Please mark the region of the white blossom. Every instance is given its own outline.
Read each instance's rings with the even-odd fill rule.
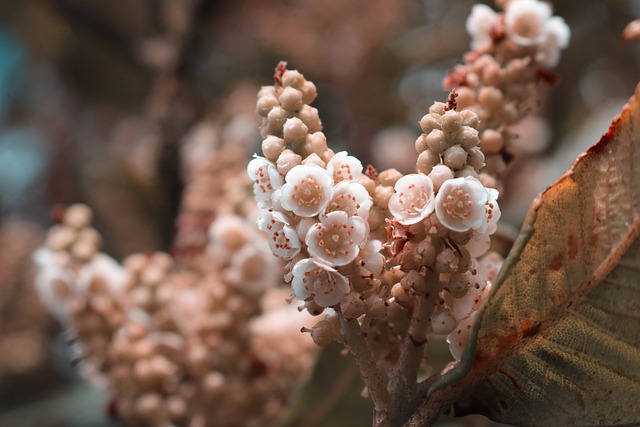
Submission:
[[[476,313],[474,312],[468,317],[461,320],[454,331],[447,336],[447,340],[449,347],[451,353],[458,362],[461,358],[462,354],[468,342],[471,330]]]
[[[245,245],[239,250],[234,253],[231,262],[230,268],[227,269],[229,280],[246,293],[250,295],[257,296],[261,295],[268,287],[278,283],[278,276],[281,270],[281,266],[265,246],[264,240],[259,239],[254,242],[249,243]]]
[[[350,216],[358,216],[366,221],[369,215],[369,210],[371,209],[373,202],[371,197],[364,186],[360,183],[348,181],[341,181],[334,188],[332,198],[325,211],[327,213],[335,211],[344,211]]]
[[[75,279],[70,269],[61,266],[57,261],[55,252],[42,247],[33,254],[33,258],[38,268],[38,273],[35,280],[35,285],[41,300],[49,312],[56,316],[61,322],[67,322],[69,315],[67,304],[75,293]]]
[[[348,279],[331,267],[318,260],[308,258],[298,262],[292,269],[293,277],[291,285],[294,296],[298,299],[303,300],[313,299],[315,303],[323,307],[329,307],[339,303],[343,296],[350,291]]]
[[[471,177],[462,177],[446,181],[441,187],[435,199],[435,207],[436,215],[441,224],[450,230],[459,232],[463,232],[482,227],[485,224],[487,215],[486,206],[488,198],[488,194],[485,188],[478,179]]]
[[[274,254],[285,259],[291,259],[300,252],[301,244],[296,231],[289,223],[286,217],[281,212],[270,211],[263,214],[258,220],[258,228],[262,231],[269,233],[269,237],[268,242],[271,249]]]
[[[362,263],[362,267],[371,273],[374,278],[380,277],[384,271],[385,263],[385,258],[380,252],[383,246],[382,242],[378,240],[369,240],[360,252],[360,256]]]
[[[331,159],[328,166],[328,170],[332,173],[335,184],[344,180],[351,181],[356,181],[361,175],[363,168],[362,164],[357,158],[348,155],[346,151],[343,151],[335,154]]]
[[[406,175],[399,179],[394,186],[395,192],[391,197],[389,201],[389,210],[398,222],[405,225],[410,225],[420,222],[434,211],[434,198],[433,183],[427,175],[420,173]]]
[[[497,228],[497,222],[501,216],[501,212],[497,200],[499,193],[497,190],[490,188],[486,188],[487,194],[487,200],[485,204],[486,214],[484,220],[482,224],[477,230],[482,233],[490,235],[494,234]]]
[[[539,45],[544,41],[545,31],[545,25],[551,16],[551,9],[548,4],[537,0],[513,0],[509,4],[505,14],[505,31],[508,37],[518,45],[525,46]]]
[[[491,31],[499,22],[498,14],[491,9],[490,7],[483,4],[477,4],[472,7],[471,13],[467,19],[466,24],[466,29],[468,33],[472,38],[471,46],[475,50],[485,43],[490,42],[492,38]]]
[[[283,184],[283,179],[274,164],[263,157],[256,156],[249,163],[247,167],[247,172],[250,178],[253,182],[253,188],[256,201],[259,208],[266,209],[270,209],[274,207],[273,196],[275,190]]]
[[[556,66],[560,59],[560,50],[564,49],[568,46],[570,37],[570,29],[564,20],[560,17],[554,16],[547,21],[544,28],[545,38],[543,42],[535,56],[536,61],[545,66],[551,68]]]
[[[325,169],[315,164],[309,165],[299,165],[292,168],[285,177],[285,183],[282,188],[281,201],[283,208],[303,217],[311,217],[322,213],[330,200],[332,192],[333,184],[331,176]]]
[[[355,216],[349,217],[346,212],[340,211],[334,211],[320,217],[320,223],[317,223],[309,229],[305,241],[308,247],[308,251],[312,256],[321,260],[332,266],[340,266],[348,264],[356,258],[359,253],[359,246],[363,241],[367,233],[367,229],[363,219]]]

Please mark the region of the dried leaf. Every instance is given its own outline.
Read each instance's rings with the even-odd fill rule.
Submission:
[[[479,314],[462,362],[433,386],[427,403],[435,410],[442,410],[457,399],[461,390],[468,392],[467,397],[456,401],[456,414],[480,413],[500,422],[531,426],[608,425],[606,426],[640,424],[640,237],[640,84],[634,96],[600,142],[580,157],[568,171],[534,201],[519,237],[505,264],[486,307]]]

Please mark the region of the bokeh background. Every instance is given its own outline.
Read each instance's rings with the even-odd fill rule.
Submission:
[[[258,86],[270,84],[275,65],[282,59],[316,83],[320,95],[316,101],[331,148],[347,150],[382,170],[392,166],[407,172],[413,163],[413,142],[420,133],[417,122],[433,101],[447,98],[440,85],[443,77],[461,58],[469,43],[463,24],[474,2],[435,0],[1,0],[0,5],[0,427],[117,426],[105,413],[105,397],[81,380],[69,360],[67,336],[39,304],[33,285],[34,272],[30,257],[63,205],[81,201],[95,208],[96,226],[105,237],[106,252],[119,259],[135,251],[170,250],[183,184],[179,171],[179,144],[197,122],[251,112]],[[520,129],[523,152],[529,153],[511,167],[503,201],[504,221],[517,228],[533,196],[567,168],[577,154],[598,140],[640,79],[640,42],[624,42],[619,35],[626,24],[640,15],[638,0],[553,0],[556,15],[564,17],[572,30],[572,39],[557,71],[561,78],[539,116],[524,123]]]

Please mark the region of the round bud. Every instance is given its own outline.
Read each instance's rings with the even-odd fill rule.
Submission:
[[[263,117],[267,117],[268,113],[274,108],[279,106],[278,100],[274,94],[270,94],[268,95],[260,96],[257,101],[256,106],[256,113]]]
[[[427,134],[423,132],[416,140],[415,145],[415,149],[417,153],[420,153],[425,150],[428,149],[427,138]]]
[[[389,200],[393,196],[394,192],[394,187],[389,187],[377,186],[375,192],[374,201],[375,205],[382,209],[388,209]]]
[[[78,229],[90,226],[92,219],[92,213],[91,209],[87,206],[83,204],[73,204],[66,209],[64,217],[64,224]]]
[[[288,142],[293,144],[297,144],[304,143],[306,139],[308,133],[308,129],[306,125],[297,117],[293,117],[286,120],[284,125],[283,130],[284,139]]]
[[[297,117],[302,120],[309,130],[309,133],[317,132],[322,130],[322,124],[317,109],[308,105],[304,105],[301,110],[297,113]]]
[[[333,339],[331,338],[333,337],[332,326],[329,321],[325,320],[321,320],[311,328],[311,336],[315,344],[321,347],[325,347],[331,343]]]
[[[437,118],[438,118],[446,112],[446,104],[445,104],[441,102],[434,102],[434,103],[429,109],[429,113]]]
[[[276,161],[277,168],[281,175],[285,175],[294,167],[300,164],[302,160],[301,156],[289,149],[284,149]]]
[[[456,89],[458,95],[456,99],[457,107],[461,114],[465,112],[467,108],[471,107],[474,103],[475,99],[474,91],[468,87],[461,87]],[[464,118],[462,123],[464,123]]]
[[[478,101],[481,106],[485,109],[489,110],[493,110],[499,107],[503,100],[503,95],[501,91],[497,88],[492,86],[485,86],[480,89],[478,96]]]
[[[312,165],[312,164],[325,168],[326,165],[316,153],[311,153],[310,155],[305,158],[302,162],[302,164],[307,165]]]
[[[286,145],[284,140],[275,136],[268,136],[262,143],[262,151],[264,156],[270,161],[275,162],[278,158],[281,152],[285,149],[285,145]]]
[[[403,176],[401,172],[393,168],[384,171],[379,174],[379,181],[381,185],[386,186],[393,187],[399,179]]]
[[[462,124],[462,119],[461,114],[454,110],[449,110],[444,113],[440,119],[440,122],[443,132],[450,134],[453,134],[457,132]]]
[[[55,251],[60,251],[68,247],[74,243],[78,237],[78,232],[73,228],[68,226],[58,225],[51,228],[48,233],[46,244],[49,248]]]
[[[305,307],[309,314],[313,316],[317,316],[323,313],[325,308],[316,304],[313,300],[310,300],[305,302]]]
[[[320,156],[327,150],[327,146],[326,137],[323,132],[316,132],[311,134],[307,134],[305,143],[304,147],[304,151],[309,155],[314,153]]]
[[[443,183],[447,180],[454,178],[454,174],[452,170],[447,166],[443,164],[435,165],[429,175],[430,178],[434,186],[434,190],[438,191]]]
[[[502,149],[504,145],[504,140],[501,132],[493,129],[487,129],[482,132],[481,137],[481,147],[485,154],[495,153],[499,153]]]
[[[463,167],[463,168],[456,171],[455,174],[455,178],[466,177],[471,177],[478,178],[478,174],[476,170],[471,166],[468,164]]]
[[[430,150],[425,150],[418,156],[417,163],[417,167],[418,171],[424,174],[429,174],[434,166],[440,163],[440,156],[436,154]]]
[[[411,300],[411,298],[406,292],[404,288],[401,283],[397,283],[393,285],[391,291],[391,295],[399,305],[403,306],[407,306]]]
[[[464,126],[468,126],[472,128],[477,129],[479,125],[479,119],[478,115],[474,112],[466,109],[459,112],[462,118],[462,125]]]
[[[288,86],[292,87],[296,89],[301,89],[306,81],[304,77],[301,73],[296,70],[286,70],[282,76],[282,82],[283,86],[287,87]]]
[[[438,129],[433,129],[426,137],[426,143],[429,149],[435,153],[440,153],[448,148],[449,144],[445,135],[443,131]]]
[[[415,270],[411,270],[403,277],[400,283],[409,295],[413,294],[417,295],[422,296],[426,295],[428,291],[428,285],[425,277],[419,273]]]
[[[460,131],[456,136],[456,140],[464,149],[468,150],[479,145],[480,141],[477,130],[471,127],[467,126],[463,126]]]
[[[482,151],[479,147],[472,147],[467,152],[468,155],[467,160],[467,164],[473,168],[477,171],[484,167],[485,163],[485,157]]]
[[[275,107],[268,113],[267,118],[268,128],[271,133],[279,135],[282,131],[283,126],[289,116],[287,112],[283,108],[279,107]]]
[[[303,103],[302,98],[302,92],[292,87],[285,87],[278,99],[282,108],[290,112],[295,112],[299,111],[302,107]]]
[[[314,83],[310,81],[306,81],[303,85],[301,89],[303,97],[303,102],[306,104],[311,104],[315,99],[317,95],[317,92],[316,87]]]
[[[435,117],[430,114],[425,114],[422,118],[419,123],[420,127],[425,134],[429,134],[432,130],[436,129],[440,130],[441,128],[440,123]]]
[[[465,165],[467,160],[467,152],[459,145],[455,145],[445,150],[443,158],[444,164],[450,167],[451,169],[456,170],[462,169]]]

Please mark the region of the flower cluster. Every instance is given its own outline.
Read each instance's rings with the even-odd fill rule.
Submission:
[[[549,70],[558,63],[561,50],[567,47],[570,35],[569,29],[563,19],[552,14],[549,4],[538,0],[512,0],[504,3],[505,12],[497,13],[485,5],[475,5],[467,22],[467,30],[472,38],[472,52],[466,55],[464,64],[456,67],[445,79],[445,86],[450,89],[456,88],[458,95],[457,101],[458,107],[473,110],[480,119],[480,146],[485,155],[485,166],[482,171],[494,177],[502,173],[509,157],[505,154],[515,150],[514,141],[517,136],[509,127],[519,121],[530,111],[537,107],[540,96],[540,80],[552,84],[557,77]]]
[[[360,161],[344,152],[335,153],[327,147],[317,110],[308,105],[316,96],[315,85],[296,71],[288,70],[281,64],[276,73],[276,85],[262,88],[258,96],[257,111],[263,118],[261,129],[263,158],[257,156],[248,164],[247,171],[254,184],[254,192],[258,206],[266,210],[258,220],[258,228],[268,234],[268,242],[273,253],[288,262],[289,277],[295,298],[307,301],[307,309],[314,314],[319,314],[327,307],[337,306],[358,284],[362,292],[371,291],[383,270],[384,259],[379,252],[381,242],[369,239],[369,212],[373,204],[372,197],[366,187],[371,181],[364,173]]]
[[[279,416],[297,379],[308,370],[313,360],[313,341],[295,332],[306,317],[287,306],[280,285],[281,263],[272,255],[267,241],[244,217],[251,217],[250,184],[244,176],[240,183],[231,182],[245,167],[246,150],[227,129],[225,141],[240,149],[212,145],[217,134],[210,125],[201,124],[184,145],[202,154],[207,145],[212,148],[211,157],[184,155],[188,183],[178,224],[176,257],[162,252],[130,254],[121,264],[100,251],[101,237],[91,226],[91,209],[81,204],[67,208],[60,224],[51,229],[45,245],[35,255],[39,270],[37,285],[42,300],[70,329],[81,367],[88,378],[106,389],[111,396],[117,417],[126,425],[267,426]],[[228,177],[223,189],[214,179]],[[294,337],[284,341],[283,334]]]

